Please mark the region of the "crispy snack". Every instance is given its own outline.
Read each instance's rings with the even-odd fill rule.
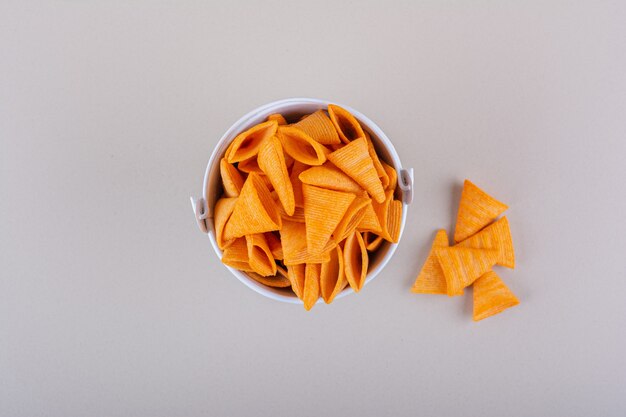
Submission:
[[[457,244],[458,247],[463,247],[479,249],[492,249],[498,252],[497,264],[503,266],[513,269],[515,266],[515,257],[511,234],[508,220],[505,216],[483,229],[481,231]]]
[[[262,276],[272,276],[276,275],[277,271],[276,263],[265,237],[262,233],[246,235],[246,239],[248,254],[248,262],[251,268],[257,273]]]
[[[301,130],[296,127],[290,126],[280,126],[278,129],[278,137],[282,144],[284,151],[296,160],[305,164],[314,166],[321,165],[326,161],[326,156],[330,151]]]
[[[353,140],[365,137],[364,131],[359,123],[351,113],[339,106],[330,104],[328,107],[328,111],[330,118],[338,133],[340,138],[344,143],[348,143]]]
[[[383,166],[378,156],[370,137],[369,133],[365,131],[365,135],[367,142],[369,155],[372,159],[373,163],[384,190],[387,189],[389,184],[389,178],[386,171]]]
[[[473,285],[473,300],[474,304],[473,315],[473,321],[479,321],[485,318],[492,316],[520,303],[517,298],[498,276],[494,271],[488,271],[475,281]]]
[[[275,260],[283,260],[283,254],[282,245],[280,239],[272,232],[266,232],[264,235],[272,255]]]
[[[264,174],[258,163],[257,154],[252,157],[242,161],[237,164],[237,170],[247,173],[256,172],[254,173]]]
[[[262,284],[270,287],[281,288],[285,288],[290,286],[291,284],[290,280],[286,277],[282,275],[271,276],[265,277],[258,274],[254,272],[247,272],[247,275],[256,281]]]
[[[447,294],[447,289],[446,278],[437,258],[435,251],[439,248],[450,247],[447,232],[443,229],[438,231],[433,242],[430,252],[411,290],[412,292],[416,293]]]
[[[233,268],[246,272],[253,271],[248,262],[248,250],[246,240],[245,238],[238,238],[229,246],[225,248],[222,257],[222,263]]]
[[[269,121],[276,121],[279,126],[282,125],[286,125],[287,123],[286,119],[280,114],[276,113],[268,116],[267,119]]]
[[[277,122],[274,120],[269,120],[269,121],[256,125],[237,136],[233,141],[227,152],[227,158],[229,163],[239,162],[251,158],[257,154],[261,144],[266,139],[276,134],[278,126]]]
[[[316,254],[321,253],[337,226],[344,216],[348,208],[356,196],[354,194],[324,189],[306,184],[303,184],[304,209],[306,228],[306,239],[308,250],[311,254]]]
[[[305,270],[306,264],[296,264],[287,266],[287,276],[291,284],[291,287],[294,293],[299,299],[303,299],[304,286],[305,280]]]
[[[328,155],[328,159],[336,166],[349,176],[362,187],[379,203],[384,201],[385,197],[385,193],[381,182],[371,157],[370,157],[367,143],[365,138],[360,138],[352,141],[345,146],[335,151]]]
[[[500,202],[483,191],[467,179],[465,179],[458,212],[454,237],[455,242],[460,242],[471,236],[489,224],[509,207],[505,204]]]
[[[344,271],[344,262],[343,253],[340,247],[338,245],[330,254],[330,259],[328,262],[321,264],[320,279],[320,288],[322,297],[327,304],[330,304],[334,299],[348,284]]]
[[[372,202],[373,209],[376,214],[378,221],[382,228],[380,235],[386,240],[393,243],[398,243],[402,214],[402,205],[398,200],[395,204],[393,198],[394,190],[390,190],[385,193],[386,197],[383,203]]]
[[[258,156],[259,167],[263,170],[275,190],[286,213],[290,216],[294,215],[295,205],[295,198],[292,184],[289,178],[289,174],[287,168],[281,143],[275,136],[269,138],[261,145]]]
[[[326,115],[325,111],[321,109],[305,117],[293,125],[293,126],[298,128],[318,142],[324,145],[337,144],[341,143],[341,141],[330,118]]]
[[[353,234],[365,215],[366,210],[366,206],[370,204],[371,200],[369,197],[363,196],[356,196],[348,208],[332,234],[333,238],[339,243],[349,236]]]
[[[321,265],[318,263],[307,263],[305,270],[305,277],[302,301],[303,299],[304,308],[308,311],[315,305],[320,295],[320,281]]]
[[[399,240],[401,228],[402,216],[402,211],[403,207],[401,202],[397,200],[391,200],[389,208],[387,218],[387,231],[392,243],[397,243]]]
[[[224,193],[224,197],[237,197],[240,193],[243,186],[244,181],[241,175],[237,169],[224,158],[220,162],[220,171]]]
[[[383,161],[381,161],[381,164],[387,175],[389,180],[388,183],[387,187],[385,187],[385,191],[390,190],[395,190],[397,187],[397,173],[395,169],[394,168]]]
[[[360,291],[364,284],[368,268],[368,253],[361,235],[359,232],[356,232],[345,240],[344,250],[344,267],[346,278],[352,289],[356,292]]]
[[[373,206],[374,202],[370,200],[370,203],[366,205],[364,215],[361,221],[357,226],[357,230],[363,232],[371,232],[380,236],[383,232],[382,226],[375,211]]]
[[[224,239],[224,228],[232,214],[237,198],[220,198],[216,203],[214,209],[214,221],[216,233],[216,239],[218,247],[222,250],[234,242],[234,238],[227,240]]]
[[[271,196],[270,192],[261,178],[261,176],[255,173],[251,173],[248,177],[236,202],[231,216],[224,229],[224,238],[226,240],[243,236],[249,234],[262,233],[281,229],[282,220],[279,214],[277,206]]]
[[[364,232],[362,235],[367,251],[370,252],[376,251],[380,246],[384,240],[382,236],[379,236],[371,232]]]
[[[323,164],[323,165],[310,168],[302,172],[299,176],[300,181],[303,183],[337,191],[340,191],[356,193],[361,193],[363,190],[360,185],[342,171],[328,161]]]
[[[471,284],[483,274],[491,269],[497,260],[498,252],[494,250],[449,247],[447,248],[436,248],[435,253],[446,278],[447,292],[448,296],[460,295],[463,293],[463,289]]]
[[[304,223],[305,222],[304,213],[304,208],[302,207],[295,207],[294,213],[291,217],[285,212],[282,206],[283,205],[279,205],[279,210],[280,214],[283,219],[283,220],[295,222]]]
[[[295,161],[292,166],[290,174],[290,179],[294,193],[295,207],[303,207],[304,205],[302,193],[302,184],[303,184],[299,178],[300,174],[309,168],[308,166],[298,161]]]
[[[320,253],[311,253],[307,247],[306,227],[304,223],[298,223],[285,221],[282,226],[280,233],[283,251],[283,262],[286,266],[304,263],[322,263],[327,262],[330,258],[330,251],[336,247],[337,243],[332,239],[328,241],[323,249]]]

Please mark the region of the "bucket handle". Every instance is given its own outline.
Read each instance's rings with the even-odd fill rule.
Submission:
[[[207,233],[210,228],[212,231],[212,224],[208,224],[213,221],[208,216],[208,209],[206,201],[202,198],[198,198],[190,197],[192,207],[198,226],[203,233]]]

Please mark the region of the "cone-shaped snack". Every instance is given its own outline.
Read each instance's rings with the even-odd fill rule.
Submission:
[[[320,294],[320,277],[321,265],[318,263],[307,263],[305,270],[305,277],[303,293],[303,298],[304,308],[308,311],[313,307],[319,298]]]
[[[476,280],[473,285],[473,300],[474,304],[473,315],[473,320],[478,321],[499,313],[520,303],[517,298],[498,276],[495,272],[489,271]]]
[[[362,235],[367,251],[370,252],[376,251],[381,245],[383,241],[384,240],[382,236],[379,236],[371,232],[364,232]]]
[[[389,189],[386,193],[386,200],[382,203],[372,202],[372,205],[382,229],[380,235],[386,240],[393,243],[398,243],[402,213],[402,203],[398,201],[393,200],[393,191]]]
[[[278,136],[286,153],[296,160],[305,164],[315,166],[323,164],[326,160],[326,154],[330,152],[327,148],[296,127],[290,126],[281,126],[278,130]]]
[[[298,161],[295,161],[291,169],[290,176],[290,181],[291,181],[294,193],[294,198],[296,207],[303,207],[302,184],[301,180],[299,179],[299,175],[310,167]]]
[[[477,249],[453,247],[447,248],[436,248],[435,253],[443,271],[446,279],[447,295],[452,296],[462,294],[464,288],[471,284],[483,274],[491,269],[497,260],[498,252],[494,250]]]
[[[320,109],[301,120],[293,125],[301,130],[318,142],[325,145],[336,144],[342,143],[332,122],[323,110]]]
[[[283,219],[283,220],[295,222],[304,223],[305,222],[304,213],[304,208],[302,207],[296,207],[292,216],[289,216],[284,210],[281,204],[279,207],[280,214]]]
[[[515,257],[511,234],[508,220],[505,216],[483,229],[479,232],[457,244],[458,247],[463,247],[479,249],[492,249],[498,251],[497,264],[503,266],[510,268],[515,268]]]
[[[448,247],[449,243],[448,236],[444,229],[438,231],[433,242],[430,252],[412,288],[411,291],[415,293],[447,294],[447,286],[445,276],[435,253],[436,249]]]
[[[374,202],[370,200],[370,202],[365,208],[365,213],[361,221],[357,227],[357,230],[365,232],[368,231],[378,235],[381,235],[383,232],[382,226],[379,221],[376,213],[373,206]]]
[[[454,237],[455,242],[460,242],[471,236],[489,224],[509,207],[505,204],[500,202],[489,195],[468,180],[465,180],[458,212]]]
[[[227,161],[224,157],[220,162],[220,171],[224,193],[224,197],[237,197],[240,193],[243,186],[244,181],[239,171],[231,164],[227,162]]]
[[[279,288],[283,288],[290,287],[291,283],[288,278],[281,275],[271,276],[265,277],[257,273],[253,272],[247,272],[247,275],[256,281],[264,285],[271,287]]]
[[[270,250],[274,259],[278,260],[282,260],[283,258],[282,244],[281,244],[280,240],[274,232],[266,232],[264,235]]]
[[[247,272],[253,271],[248,262],[248,252],[246,240],[245,238],[238,238],[229,246],[224,250],[222,257],[222,262],[226,265],[239,270]]]
[[[327,262],[330,258],[330,251],[337,246],[336,242],[332,239],[327,242],[321,253],[312,253],[307,249],[306,225],[303,223],[298,223],[285,221],[282,226],[280,232],[283,251],[283,263],[286,265],[293,265],[303,263],[322,263]]]
[[[234,242],[234,238],[227,240],[224,239],[224,228],[232,214],[237,198],[222,198],[216,202],[214,209],[214,220],[216,235],[215,237],[219,248],[223,251],[228,246]]]
[[[257,273],[262,276],[271,276],[276,275],[277,270],[276,267],[276,263],[263,233],[257,233],[259,234],[246,235],[246,239],[248,252],[248,262],[251,268]]]
[[[263,172],[260,167],[258,163],[257,155],[252,156],[254,157],[249,158],[238,163],[237,168],[241,171],[247,173],[249,173],[253,172],[263,174]]]
[[[372,142],[369,133],[365,132],[365,136],[367,141],[368,151],[372,160],[377,173],[383,187],[383,189],[387,189],[389,184],[389,178],[386,171],[383,166],[380,160]]]
[[[335,296],[341,292],[348,284],[344,271],[344,264],[343,253],[340,247],[338,246],[331,252],[329,261],[321,265],[320,280],[320,288],[321,294],[325,302],[329,304],[334,300]]]
[[[233,141],[227,152],[228,163],[233,163],[243,161],[252,157],[257,154],[261,144],[264,140],[276,134],[278,125],[275,120],[269,120],[269,121],[258,124],[238,135]]]
[[[347,238],[343,249],[344,261],[344,269],[347,280],[354,291],[357,292],[364,286],[368,268],[368,254],[364,242],[360,233],[356,232]]]
[[[355,198],[354,194],[324,189],[305,184],[303,185],[304,207],[306,230],[306,235],[308,251],[312,254],[316,254],[322,252],[325,246],[350,205]]]
[[[282,222],[276,203],[272,199],[270,192],[259,175],[255,173],[251,173],[248,177],[236,202],[233,212],[224,229],[224,239],[228,240],[232,238],[241,237],[248,234],[262,233],[280,229]]]
[[[397,186],[397,173],[395,169],[391,166],[387,164],[383,161],[381,161],[381,163],[389,179],[388,186],[384,188],[386,189],[384,190],[395,190]]]
[[[349,112],[339,106],[330,104],[328,107],[328,111],[330,118],[334,125],[341,139],[344,143],[348,143],[353,140],[366,137],[363,130],[356,118]]]
[[[323,164],[324,165],[309,168],[300,174],[299,178],[302,183],[317,186],[323,188],[339,191],[357,193],[361,193],[363,190],[360,185],[338,168],[328,161]]]
[[[275,190],[286,213],[290,216],[294,215],[295,205],[294,194],[292,184],[289,178],[289,174],[287,168],[281,143],[275,136],[266,140],[261,146],[258,156],[258,162],[260,167],[266,175]]]
[[[288,123],[287,122],[284,117],[280,114],[276,113],[277,114],[272,114],[268,116],[267,120],[269,121],[273,121],[272,120],[276,121],[279,126],[281,125],[285,125]]]
[[[365,215],[366,210],[366,206],[370,204],[371,200],[369,197],[362,196],[358,196],[352,201],[345,214],[333,232],[333,238],[338,242],[340,242],[349,236],[353,234]]]
[[[365,138],[358,138],[342,148],[335,151],[328,155],[328,159],[336,166],[349,176],[360,185],[378,202],[383,202],[385,198],[385,194],[384,190],[373,163],[372,159],[369,154],[367,143]]]
[[[306,264],[298,264],[287,266],[288,278],[291,284],[292,289],[294,293],[299,299],[303,299],[303,294],[305,278],[305,270]]]

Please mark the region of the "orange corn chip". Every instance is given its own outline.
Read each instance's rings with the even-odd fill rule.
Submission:
[[[360,185],[378,202],[382,202],[386,199],[384,190],[373,163],[372,159],[369,154],[368,147],[365,138],[358,138],[342,148],[335,151],[328,155],[328,159],[336,166],[349,176]]]
[[[291,169],[290,178],[292,185],[294,193],[294,198],[296,207],[303,207],[302,184],[301,180],[299,179],[299,175],[303,172],[308,169],[308,166],[298,161],[295,161]]]
[[[289,279],[283,276],[278,275],[276,276],[265,277],[254,272],[247,272],[247,275],[256,281],[262,284],[270,287],[283,288],[290,287],[291,283]]]
[[[293,125],[301,130],[319,143],[326,145],[342,143],[334,127],[333,123],[323,110],[321,109],[309,115]]]
[[[367,251],[372,252],[377,250],[381,245],[383,241],[384,240],[382,236],[379,236],[371,232],[364,232],[362,236],[366,247]]]
[[[264,140],[276,134],[278,125],[274,119],[266,122],[256,125],[237,136],[233,141],[227,152],[228,154],[228,162],[231,163],[239,162],[253,157],[257,154],[261,144]]]
[[[286,265],[292,265],[304,263],[322,263],[327,262],[330,258],[330,251],[336,247],[336,242],[332,239],[327,242],[321,253],[314,254],[309,251],[307,247],[306,228],[306,224],[285,221],[280,232],[283,251],[283,263]]]
[[[225,240],[223,236],[224,232],[224,228],[232,214],[237,198],[221,198],[216,203],[214,207],[214,222],[216,234],[216,240],[218,247],[222,250],[234,242],[235,239]]]
[[[397,173],[395,169],[391,166],[387,164],[383,161],[381,161],[381,163],[389,179],[388,184],[388,186],[384,189],[387,190],[395,190],[397,186]]]
[[[347,209],[355,198],[354,194],[324,189],[306,184],[303,185],[304,208],[306,228],[306,238],[308,250],[311,254],[316,254],[322,252],[325,246],[330,239],[331,235],[345,214]]]
[[[468,248],[451,247],[447,248],[436,248],[435,252],[445,276],[447,288],[447,294],[451,296],[463,294],[463,289],[472,283],[483,274],[489,270],[496,263],[498,252],[494,250],[474,249]]]
[[[297,222],[300,223],[304,223],[305,221],[304,212],[304,208],[302,207],[296,207],[292,216],[290,216],[286,213],[280,204],[279,208],[280,214],[283,219],[287,221]]]
[[[257,233],[259,234],[246,235],[246,239],[248,254],[248,262],[251,268],[257,273],[262,276],[271,276],[276,275],[277,270],[276,267],[276,263],[263,233]]]
[[[338,191],[342,191],[356,193],[360,193],[364,190],[358,184],[342,171],[328,161],[320,166],[312,167],[304,171],[300,174],[299,178],[302,183]]]
[[[356,232],[346,239],[343,251],[344,259],[344,268],[347,281],[355,292],[360,291],[364,284],[368,268],[368,254],[364,242],[360,233]]]
[[[329,304],[334,300],[335,296],[341,292],[348,284],[344,271],[344,263],[343,254],[341,249],[338,245],[330,254],[330,259],[328,262],[321,264],[320,279],[320,289],[322,297],[327,304]]]
[[[367,197],[361,196],[357,196],[350,205],[346,211],[346,212],[333,232],[333,238],[338,242],[340,242],[349,236],[353,234],[365,215],[366,210],[366,206],[370,204],[371,200]]]
[[[237,169],[224,158],[220,162],[220,171],[224,193],[224,197],[237,197],[240,193],[243,186],[244,181],[241,175]]]
[[[328,112],[331,120],[341,139],[344,143],[348,143],[353,140],[366,137],[361,126],[354,116],[349,112],[339,106],[330,104],[328,107]]]
[[[398,243],[402,213],[402,203],[393,199],[394,190],[388,190],[386,193],[386,200],[382,203],[372,202],[372,205],[382,229],[380,235],[386,240],[393,243]]]
[[[281,276],[285,278],[288,278],[288,272],[286,268],[278,264],[277,265],[277,276]]]
[[[508,220],[505,216],[483,229],[479,232],[457,244],[458,247],[463,247],[479,249],[491,249],[498,251],[497,264],[510,268],[515,268],[515,257],[511,234]]]
[[[242,161],[238,163],[237,168],[239,170],[246,173],[256,172],[254,173],[264,174],[260,167],[259,168],[258,162],[257,155],[254,156],[248,159]]]
[[[500,202],[489,195],[468,180],[465,180],[458,212],[454,237],[455,242],[460,242],[471,236],[489,224],[509,207],[505,204]]]
[[[267,117],[267,120],[270,121],[276,121],[278,125],[286,125],[287,123],[286,119],[280,114],[276,113],[277,114],[272,114]]]
[[[429,254],[411,290],[412,292],[416,293],[447,294],[447,289],[446,278],[437,258],[435,251],[439,248],[449,247],[449,243],[448,236],[445,230],[439,230],[436,235]]]
[[[474,304],[473,317],[473,321],[479,321],[483,319],[494,315],[519,304],[519,300],[517,298],[498,276],[494,271],[488,271],[475,281],[473,285],[473,300]]]
[[[315,305],[320,295],[320,279],[321,265],[318,263],[307,263],[305,270],[305,277],[303,293],[303,298],[304,308],[308,311]]]
[[[249,234],[261,233],[280,229],[282,222],[277,206],[272,199],[270,192],[264,183],[259,174],[251,173],[245,182],[240,195],[237,200],[234,207],[233,212],[224,229],[224,238],[229,239],[243,236]]]
[[[222,257],[222,262],[226,265],[239,270],[246,272],[253,271],[248,262],[248,250],[246,240],[245,238],[238,238],[228,247],[224,251]]]
[[[313,165],[315,166],[323,164],[326,160],[326,154],[330,152],[327,148],[296,127],[290,126],[281,126],[278,130],[278,136],[282,144],[284,151],[296,160],[308,165]]]
[[[270,232],[265,232],[265,238],[267,242],[269,248],[274,259],[278,260],[282,260],[283,256],[282,245],[280,240],[274,233]]]
[[[287,168],[281,143],[274,135],[273,137],[266,139],[259,149],[258,160],[259,166],[267,176],[273,187],[276,191],[283,207],[286,213],[290,216],[294,215],[295,205],[294,193]]]
[[[369,133],[365,132],[365,136],[367,141],[368,149],[371,159],[372,157],[373,164],[380,179],[383,189],[387,189],[389,184],[389,178],[386,171],[383,166],[377,154],[373,144],[370,137]]]
[[[303,294],[305,279],[305,264],[294,264],[287,267],[288,278],[291,284],[292,289],[295,294],[299,299],[303,299]]]
[[[378,235],[381,235],[383,232],[382,227],[379,221],[376,213],[373,206],[374,202],[370,200],[370,204],[366,205],[365,209],[365,213],[361,221],[357,227],[357,230],[365,232],[368,231]]]

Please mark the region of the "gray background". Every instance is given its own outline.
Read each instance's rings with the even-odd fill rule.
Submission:
[[[381,3],[318,1],[288,2],[4,2],[0,3],[0,416],[344,416],[478,416],[623,416],[626,412],[626,233],[624,183],[626,176],[626,4],[622,2],[580,2],[444,1]],[[414,167],[416,195],[400,247],[386,271],[362,292],[306,313],[301,307],[271,301],[244,287],[222,267],[193,220],[188,197],[200,194],[203,173],[212,148],[223,132],[242,114],[263,103],[292,96],[315,96],[349,104],[374,119],[394,142],[405,166]],[[472,297],[418,296],[408,290],[427,253],[436,228],[452,230],[462,180],[468,177],[507,204],[519,263],[516,270],[497,270],[521,300],[520,306],[478,324],[471,321]]]

